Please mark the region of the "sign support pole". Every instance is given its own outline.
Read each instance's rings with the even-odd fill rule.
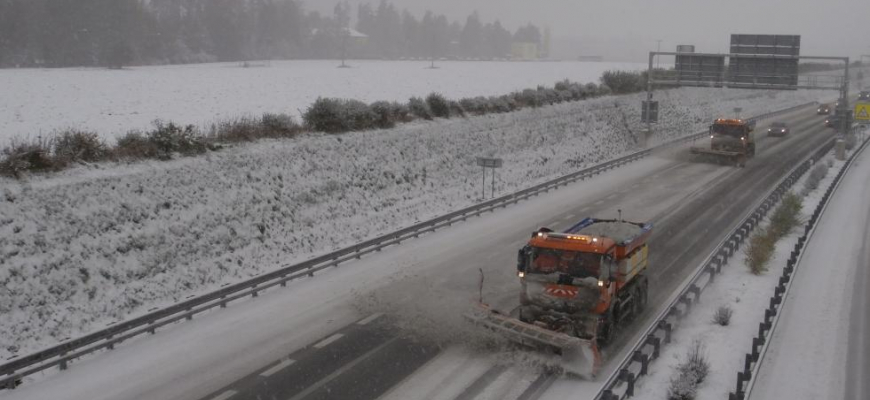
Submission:
[[[647,149],[649,138],[652,136],[651,107],[653,96],[652,89],[652,85],[653,63],[655,56],[655,52],[650,52],[649,57],[648,71],[647,80],[647,93],[646,114],[647,118],[646,123],[646,131],[644,134],[643,143],[643,147]]]

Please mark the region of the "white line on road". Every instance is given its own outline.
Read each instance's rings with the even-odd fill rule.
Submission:
[[[213,398],[212,400],[226,400],[237,394],[237,392],[233,390],[229,390],[222,393],[222,394],[218,396]]]
[[[338,369],[336,371],[317,382],[300,393],[288,400],[300,400],[306,397],[337,377],[379,351],[390,344],[399,339],[395,337],[373,349]]]
[[[358,322],[357,324],[360,325],[366,325],[379,317],[383,315],[383,313],[375,313]]]
[[[314,345],[313,347],[316,348],[320,349],[334,342],[343,337],[343,334],[337,333],[333,335]]]
[[[574,220],[572,219],[576,216],[573,214],[569,214],[564,217],[566,218],[563,218],[563,221],[567,221]]]
[[[264,377],[268,377],[274,374],[295,363],[295,360],[287,359],[261,373],[260,376]]]

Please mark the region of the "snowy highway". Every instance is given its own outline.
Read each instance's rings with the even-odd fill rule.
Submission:
[[[622,356],[621,351],[668,300],[674,291],[755,202],[796,164],[834,136],[811,108],[806,108],[778,118],[789,123],[793,133],[783,139],[762,137],[768,120],[758,122],[758,155],[743,168],[696,162],[685,147],[678,147],[517,205],[420,238],[307,279],[291,282],[288,289],[266,291],[263,295],[130,342],[112,351],[79,361],[69,371],[54,373],[14,391],[0,393],[1,399],[102,399],[135,398],[186,399],[320,399],[329,398],[388,399],[418,398],[437,399],[563,399],[567,393],[576,398],[592,398],[602,383],[550,378],[538,371],[534,354],[487,348],[461,316],[477,298],[481,270],[484,277],[483,300],[506,312],[516,306],[518,285],[514,267],[516,252],[531,232],[541,226],[562,230],[585,216],[615,217],[620,209],[627,220],[652,221],[655,225],[650,254],[650,309],[646,317],[630,324],[605,353],[608,362],[601,374],[606,376]]]

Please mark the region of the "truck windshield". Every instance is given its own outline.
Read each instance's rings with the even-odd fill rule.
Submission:
[[[736,137],[740,137],[744,135],[745,131],[744,127],[739,125],[724,125],[714,124],[711,129],[711,132],[714,134],[724,135]]]
[[[551,249],[533,247],[531,250],[530,267],[528,272],[541,274],[562,273],[570,275],[577,278],[598,277],[601,260],[601,255],[593,253],[588,253],[572,251]]]

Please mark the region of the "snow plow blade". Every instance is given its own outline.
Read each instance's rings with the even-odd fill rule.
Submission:
[[[569,374],[591,379],[597,375],[601,362],[600,354],[595,341],[582,339],[527,323],[495,310],[484,304],[478,304],[477,310],[465,316],[473,322],[489,329],[517,344],[527,347],[554,352],[561,356],[558,368]]]

